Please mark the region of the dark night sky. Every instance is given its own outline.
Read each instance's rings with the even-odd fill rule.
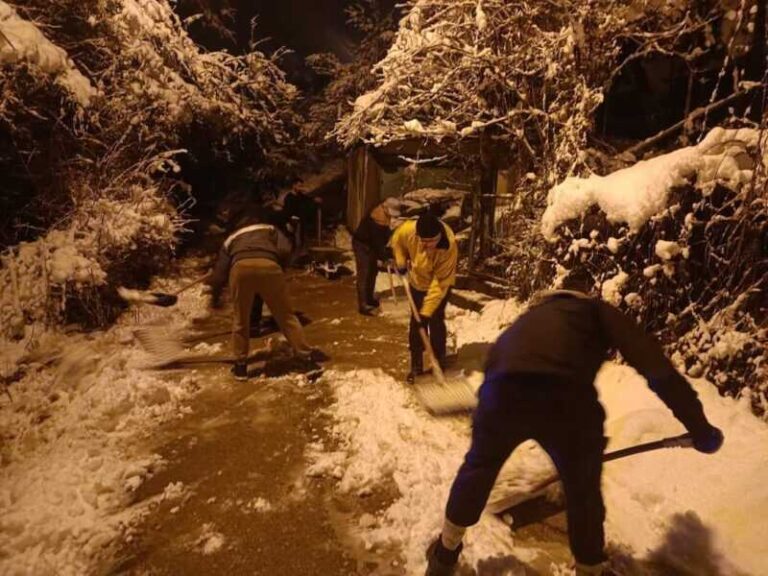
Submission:
[[[345,25],[344,7],[348,0],[237,0],[238,18],[238,28],[245,24],[245,33],[247,37],[248,23],[252,15],[258,15],[256,35],[261,38],[266,36],[273,38],[268,47],[273,49],[281,45],[288,47],[303,56],[319,51],[331,51],[343,58],[348,58],[352,47],[350,32]]]
[[[288,73],[290,81],[301,85],[312,82],[303,63],[304,56],[319,52],[333,52],[342,60],[349,60],[353,57],[355,33],[346,23],[345,5],[351,4],[351,0],[232,0],[232,4],[237,10],[235,26],[242,47],[248,44],[251,17],[257,16],[257,26],[255,36],[257,40],[269,39],[259,45],[259,49],[269,53],[280,47],[290,48],[294,53],[283,58],[281,64]],[[393,7],[398,0],[380,0],[383,6]]]

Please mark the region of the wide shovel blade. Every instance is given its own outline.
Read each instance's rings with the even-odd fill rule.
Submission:
[[[441,383],[437,381],[430,381],[418,383],[413,387],[418,400],[432,415],[439,416],[470,412],[477,406],[477,396],[472,386],[462,376],[455,379],[446,379]]]

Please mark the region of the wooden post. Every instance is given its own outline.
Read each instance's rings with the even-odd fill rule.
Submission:
[[[480,192],[479,187],[481,183],[477,183],[473,188],[472,197],[472,220],[470,230],[469,253],[469,272],[473,272],[475,267],[475,256],[478,237],[482,216]]]
[[[491,240],[493,233],[493,220],[495,209],[495,202],[494,198],[496,183],[496,164],[492,141],[490,136],[485,130],[480,137],[480,161],[481,169],[480,192],[481,199],[480,206],[480,255],[483,260],[490,255]]]

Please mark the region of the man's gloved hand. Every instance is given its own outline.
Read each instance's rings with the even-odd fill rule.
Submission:
[[[722,431],[716,427],[710,425],[709,428],[692,434],[692,439],[695,450],[705,453],[710,454],[717,452],[724,442],[724,437]]]
[[[396,271],[399,276],[406,276],[408,272],[408,271],[407,267],[395,267]]]
[[[428,329],[430,318],[429,316],[421,315],[420,316],[420,321],[419,323],[420,327],[426,330]]]

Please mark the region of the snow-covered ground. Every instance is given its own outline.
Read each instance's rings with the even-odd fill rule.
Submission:
[[[87,574],[113,544],[131,538],[133,522],[148,510],[146,504],[131,505],[141,482],[165,464],[143,442],[159,423],[185,415],[190,399],[206,384],[194,372],[159,374],[140,369],[147,358],[133,343],[132,327],[150,322],[179,328],[206,313],[201,291],[186,293],[172,310],[142,305],[140,317],[128,312],[113,329],[88,336],[47,335],[22,380],[10,388],[14,399],[0,398],[0,574]],[[662,450],[608,463],[604,474],[608,540],[640,557],[649,556],[685,566],[690,573],[759,576],[768,564],[764,543],[768,537],[768,525],[760,521],[768,512],[768,427],[749,412],[748,402],[721,398],[710,383],[693,380],[711,420],[726,432],[726,445],[713,457],[687,449]],[[338,490],[365,497],[382,484],[394,484],[401,496],[379,514],[360,517],[358,534],[368,549],[402,549],[408,575],[423,571],[425,547],[440,529],[447,492],[470,441],[468,417],[435,419],[419,408],[408,388],[380,370],[327,373],[336,398],[331,410],[337,444],[313,443],[307,453],[309,476],[326,475],[338,480]],[[609,450],[680,433],[683,429],[631,368],[608,363],[598,377],[601,398],[608,409]],[[473,564],[498,555],[513,555],[522,563],[535,563],[542,553],[533,543],[516,541],[503,522],[489,515],[468,533],[465,560]],[[492,301],[480,314],[449,307],[448,316],[458,346],[491,341],[522,309],[515,301]],[[494,496],[525,489],[552,472],[549,460],[534,443],[520,446],[502,472]],[[2,349],[4,361],[12,364],[23,354],[22,345]],[[391,320],[406,322],[408,315],[402,306],[386,307]],[[550,565],[550,574],[571,574],[566,562]],[[171,499],[184,486],[170,485],[159,498]],[[218,534],[210,533],[210,549],[220,545]]]
[[[603,483],[608,512],[606,525],[609,544],[629,550],[636,557],[645,557],[683,568],[690,574],[764,575],[768,561],[764,544],[768,539],[768,524],[761,521],[768,513],[768,427],[750,413],[748,402],[719,397],[715,387],[704,380],[692,380],[710,420],[724,430],[727,442],[716,455],[705,455],[690,449],[677,448],[645,453],[606,464]],[[424,572],[424,549],[440,529],[446,497],[456,471],[469,444],[469,418],[434,419],[418,406],[410,391],[381,370],[326,374],[337,398],[331,409],[338,446],[313,445],[307,455],[310,463],[309,474],[337,477],[339,491],[365,496],[380,482],[394,482],[401,496],[378,515],[360,521],[359,535],[368,548],[402,546],[408,574]],[[606,425],[610,450],[681,433],[685,431],[632,368],[608,362],[599,374],[597,384],[609,417]],[[471,565],[500,554],[512,554],[524,563],[536,559],[538,549],[516,543],[505,524],[488,514],[468,533],[464,557]],[[453,311],[452,330],[458,329],[458,344],[493,341],[501,329],[521,310],[517,303],[497,301],[488,304],[482,314]],[[493,498],[506,490],[522,490],[552,473],[550,461],[534,442],[519,447],[501,473]],[[553,574],[570,574],[567,564],[549,566]]]
[[[26,374],[9,390],[13,398],[0,397],[0,575],[80,575],[92,572],[93,566],[120,538],[130,538],[132,521],[145,512],[146,506],[130,506],[134,494],[146,477],[164,465],[160,457],[139,447],[159,423],[185,415],[188,402],[205,384],[190,370],[183,377],[170,373],[162,374],[141,369],[148,358],[133,341],[132,329],[139,323],[181,328],[194,318],[206,315],[205,300],[199,290],[186,292],[173,309],[146,306],[123,315],[120,322],[108,331],[87,335],[46,334],[36,351],[24,350],[29,340],[1,347],[0,354],[5,368],[13,366],[23,355],[28,355]],[[169,283],[155,288],[169,290]]]

